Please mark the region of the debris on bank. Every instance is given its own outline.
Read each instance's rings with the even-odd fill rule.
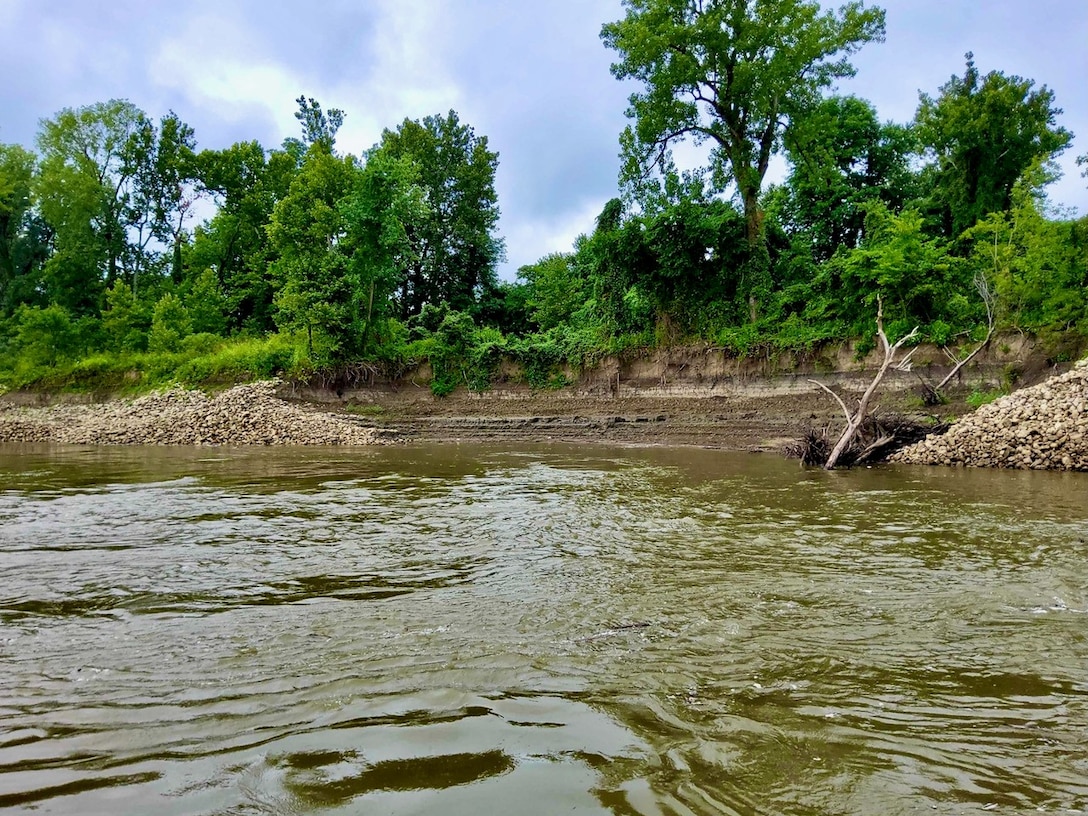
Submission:
[[[0,442],[44,442],[78,444],[159,445],[371,445],[386,442],[380,431],[349,417],[289,403],[276,396],[277,381],[264,381],[237,386],[212,396],[178,387],[134,399],[91,405],[58,405],[42,408],[24,408],[0,404]]]
[[[945,424],[926,425],[905,417],[894,415],[885,416],[869,415],[863,421],[853,441],[840,457],[839,465],[847,467],[886,461],[895,451],[923,439],[929,434],[943,433],[949,426]],[[802,437],[784,448],[785,457],[800,460],[802,464],[822,467],[826,465],[841,431],[837,426],[832,436],[832,424],[822,428],[810,427]]]
[[[1088,471],[1088,360],[1083,360],[1067,373],[998,399],[960,420],[941,436],[932,436],[893,455],[889,461],[913,464],[952,465],[1019,469]]]

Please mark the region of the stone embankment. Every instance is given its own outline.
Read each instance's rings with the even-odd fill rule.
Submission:
[[[201,392],[176,388],[131,400],[92,405],[59,405],[42,408],[26,408],[0,404],[0,442],[42,442],[83,444],[210,445],[372,445],[386,441],[381,432],[350,417],[290,403],[276,397],[277,382],[267,381],[238,386],[210,397]]]
[[[903,463],[1024,469],[1088,471],[1088,359],[1079,363],[1069,372],[996,400],[960,420],[943,435],[929,437],[894,454],[889,460]]]

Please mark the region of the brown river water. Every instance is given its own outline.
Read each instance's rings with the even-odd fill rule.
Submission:
[[[685,449],[423,445],[380,449],[0,448],[0,811],[43,814],[847,814],[1088,812],[1088,475],[889,467],[829,474],[764,455]]]

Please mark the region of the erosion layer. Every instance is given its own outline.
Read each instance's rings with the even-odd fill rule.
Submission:
[[[285,401],[276,396],[277,382],[267,381],[237,386],[213,396],[178,388],[134,399],[95,404],[64,404],[45,407],[20,407],[9,403],[0,405],[0,442],[47,442],[82,444],[237,445],[370,445],[384,440],[381,432],[347,415],[334,414]]]
[[[1004,468],[1088,471],[1088,360],[1084,360],[1068,372],[1001,398],[958,421],[946,434],[930,437],[895,454],[891,460],[914,464],[951,465]]]

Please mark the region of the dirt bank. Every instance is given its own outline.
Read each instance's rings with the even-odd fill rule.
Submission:
[[[93,444],[369,444],[396,439],[429,441],[532,442],[599,442],[615,444],[690,445],[731,450],[780,451],[811,427],[840,429],[843,421],[836,403],[811,381],[816,380],[852,401],[867,386],[877,359],[861,358],[849,347],[805,358],[734,358],[717,349],[688,348],[663,351],[636,360],[605,360],[598,368],[571,378],[574,384],[555,391],[531,390],[514,371],[488,391],[478,394],[462,390],[441,399],[430,394],[426,369],[394,382],[370,382],[363,387],[254,384],[236,387],[213,398],[181,389],[136,400],[98,403],[71,395],[8,394],[0,398],[0,441],[44,441]],[[995,353],[982,356],[948,392],[950,404],[924,408],[918,395],[921,381],[937,382],[948,368],[938,362],[939,350],[920,348],[914,373],[894,372],[885,380],[875,407],[881,412],[906,414],[922,420],[969,414],[964,398],[975,389],[996,388],[1014,367],[1022,382],[1045,377],[1049,365],[1029,348],[1000,345]]]

